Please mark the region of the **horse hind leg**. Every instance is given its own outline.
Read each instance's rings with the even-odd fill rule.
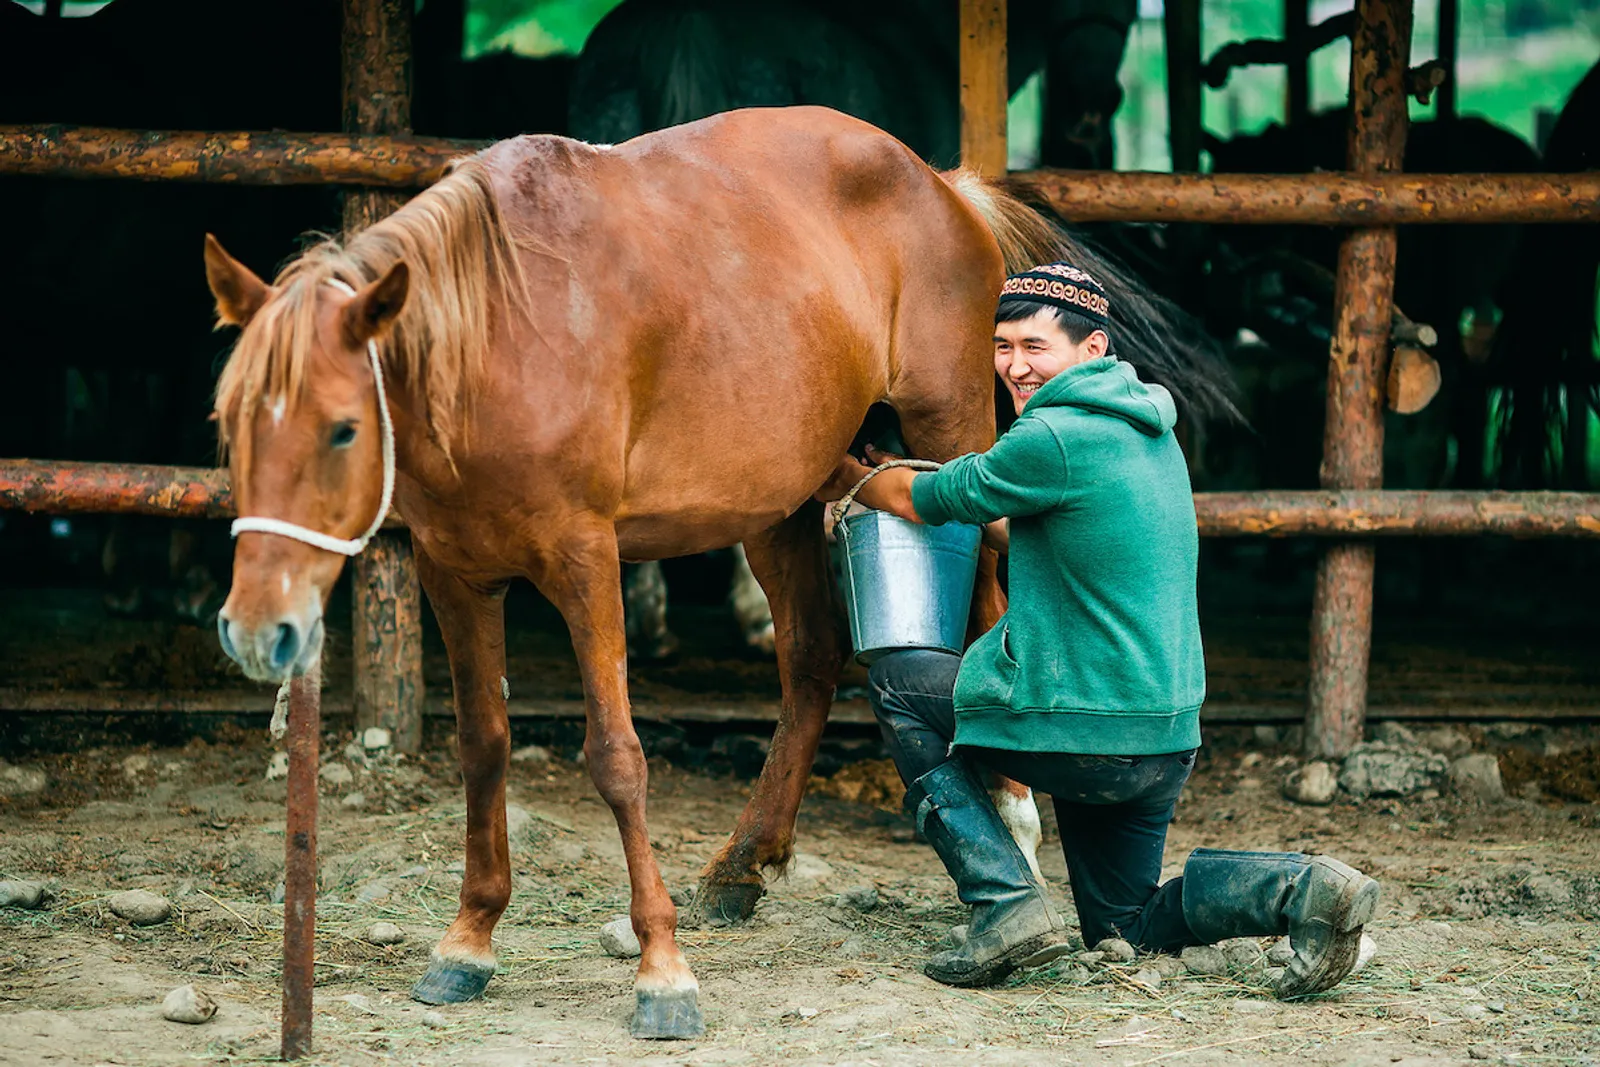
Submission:
[[[467,803],[466,864],[457,917],[434,950],[429,967],[412,991],[413,998],[427,1004],[459,1003],[482,995],[497,967],[491,936],[511,897],[510,864],[506,822],[505,783],[509,761],[510,739],[506,710],[503,600],[499,591],[480,591],[442,570],[422,551],[415,552],[421,581],[438,622],[449,655],[456,708],[459,757]]]
[[[1042,842],[1042,826],[1037,806],[1031,788],[996,774],[991,776],[988,784],[991,797],[1003,824],[1008,828],[1027,861],[1033,874],[1042,883],[1044,879],[1038,862],[1038,852]]]
[[[663,883],[650,842],[646,820],[648,767],[632,722],[626,683],[626,645],[620,569],[614,530],[596,524],[592,529],[565,531],[566,544],[532,575],[541,592],[558,607],[567,623],[584,682],[586,721],[584,751],[591,778],[616,818],[631,884],[630,918],[642,950],[635,982],[636,1006],[629,1032],[636,1038],[660,1039],[693,1038],[705,1032],[698,1004],[698,985],[676,942],[677,913]]]
[[[742,637],[748,647],[764,655],[772,655],[775,650],[775,630],[771,607],[766,595],[750,568],[748,556],[743,544],[738,544],[732,549],[734,566],[730,587],[729,602],[739,626]]]
[[[695,915],[702,920],[733,922],[749,918],[764,890],[762,869],[786,865],[792,857],[795,820],[847,649],[822,533],[820,504],[808,503],[781,524],[746,542],[751,567],[770,599],[775,629],[777,658],[784,704],[760,778],[729,840],[703,871],[695,900]]]

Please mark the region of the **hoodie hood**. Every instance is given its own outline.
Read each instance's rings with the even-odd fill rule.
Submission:
[[[1102,357],[1087,361],[1063,372],[1041,386],[1025,406],[1024,414],[1046,407],[1070,407],[1119,418],[1151,437],[1159,437],[1171,431],[1177,420],[1175,404],[1169,391],[1160,385],[1141,381],[1132,366],[1113,357]]]

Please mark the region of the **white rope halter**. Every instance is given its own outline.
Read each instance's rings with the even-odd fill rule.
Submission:
[[[331,552],[351,557],[360,554],[383,524],[391,505],[395,474],[394,436],[376,340],[368,339],[367,352],[374,376],[378,409],[380,417],[383,472],[381,500],[376,514],[366,531],[358,538],[347,540],[338,538],[280,519],[257,516],[236,518],[231,527],[231,535],[235,537],[244,532],[258,532],[283,536]],[[339,279],[328,279],[326,283],[351,297],[356,295],[355,290]]]

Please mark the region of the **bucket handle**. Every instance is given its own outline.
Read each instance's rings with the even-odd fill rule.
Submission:
[[[938,470],[942,464],[932,461],[913,459],[896,459],[880,464],[869,472],[839,500],[833,506],[833,519],[835,528],[843,532],[842,520],[860,490],[875,476],[887,470],[895,468],[908,468],[921,471],[931,471]]]

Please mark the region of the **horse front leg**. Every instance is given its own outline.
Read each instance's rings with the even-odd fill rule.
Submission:
[[[643,949],[635,983],[636,1006],[630,1029],[633,1037],[656,1039],[693,1038],[705,1032],[697,1000],[698,985],[675,940],[678,914],[663,883],[650,842],[645,818],[649,770],[632,722],[627,687],[627,657],[619,563],[614,530],[597,526],[588,530],[564,530],[570,541],[532,576],[542,592],[558,607],[567,622],[584,683],[586,707],[585,758],[597,790],[610,807],[618,825],[631,883],[630,919]]]
[[[749,918],[764,890],[762,869],[786,864],[792,858],[795,821],[847,649],[822,532],[821,506],[810,502],[778,526],[746,542],[747,556],[771,603],[784,703],[769,752],[755,789],[727,844],[703,871],[694,906],[697,918],[731,922]]]
[[[440,626],[450,661],[457,722],[459,756],[467,803],[466,866],[457,917],[435,949],[427,971],[411,990],[414,999],[431,1004],[458,1003],[480,996],[497,968],[492,942],[493,929],[509,903],[511,890],[505,787],[509,761],[509,729],[506,708],[503,588],[486,590],[474,587],[439,568],[420,548],[415,552],[421,581]]]

